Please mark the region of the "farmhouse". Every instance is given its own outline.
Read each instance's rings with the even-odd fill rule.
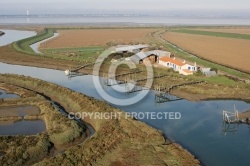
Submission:
[[[166,57],[161,57],[159,60],[159,64],[169,68],[171,68],[175,71],[177,71],[181,74],[186,75],[190,75],[197,71],[197,68],[196,63],[193,65],[187,64],[185,61],[185,60],[182,62],[178,60],[177,60],[174,58],[167,57],[165,56]]]
[[[130,57],[131,60],[138,64],[144,63],[145,64],[149,63],[154,64],[152,63],[157,63],[159,62],[159,58],[162,57],[170,57],[171,55],[171,53],[166,51],[157,50],[154,50],[145,52],[142,51]]]
[[[115,51],[115,52],[120,53],[127,53],[125,52],[137,53],[148,47],[148,45],[143,45],[139,44],[141,45],[120,45],[116,46]]]

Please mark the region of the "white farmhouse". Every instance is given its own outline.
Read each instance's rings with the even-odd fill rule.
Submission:
[[[186,75],[190,75],[197,71],[197,68],[196,63],[193,65],[188,64],[184,61],[182,62],[173,58],[168,57],[164,56],[159,59],[159,64],[166,67],[171,68],[175,71],[179,72],[181,74]]]

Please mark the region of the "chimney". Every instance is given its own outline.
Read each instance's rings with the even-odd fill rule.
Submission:
[[[194,66],[196,66],[196,62],[195,61]]]
[[[173,59],[175,60],[175,56]]]
[[[185,62],[187,61],[183,60],[183,64],[187,63]]]

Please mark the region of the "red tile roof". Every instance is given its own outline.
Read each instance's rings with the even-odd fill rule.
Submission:
[[[164,56],[165,57],[160,57],[162,58],[158,59],[164,62],[170,62],[178,66],[182,66],[186,64],[179,61],[172,58],[171,58]]]

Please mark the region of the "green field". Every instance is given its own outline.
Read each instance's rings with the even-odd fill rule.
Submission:
[[[220,37],[230,38],[243,39],[250,40],[250,35],[244,34],[230,33],[220,32],[204,31],[199,30],[183,29],[180,29],[176,30],[171,30],[171,32],[185,33],[188,34],[203,35],[209,36]]]
[[[79,48],[66,48],[42,49],[41,51],[46,55],[51,57],[64,59],[69,60],[83,61],[94,62],[96,57],[105,49],[101,47],[81,47]]]

